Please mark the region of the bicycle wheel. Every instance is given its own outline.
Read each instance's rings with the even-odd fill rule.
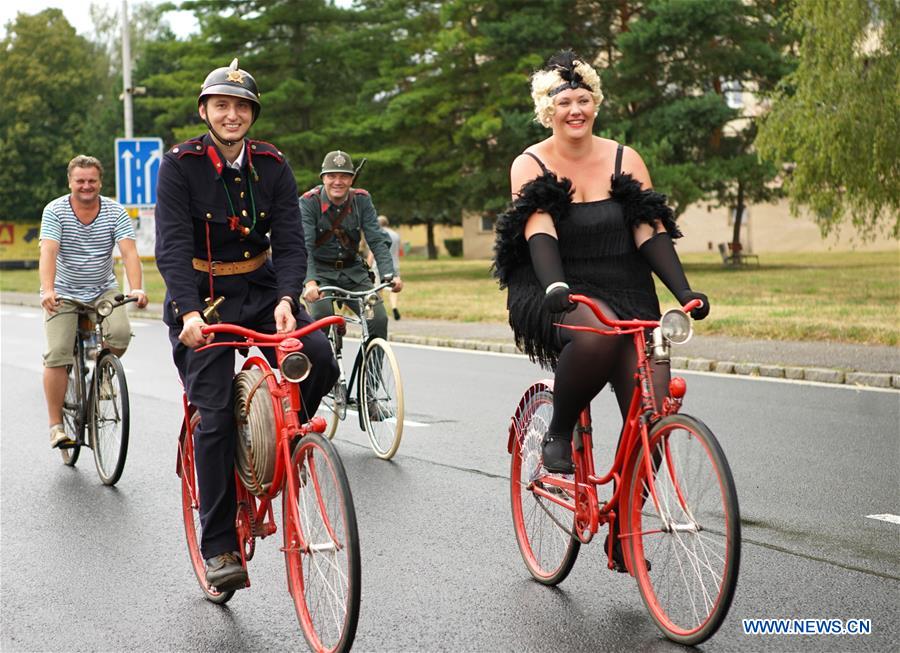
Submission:
[[[372,447],[378,457],[387,460],[394,456],[399,446],[402,437],[404,413],[404,400],[399,368],[393,352],[389,345],[383,338],[373,338],[366,347],[362,368],[362,395],[359,407]]]
[[[303,633],[310,647],[316,651],[347,651],[351,647],[357,626],[360,598],[360,556],[356,516],[349,484],[340,458],[332,443],[318,434],[310,433],[300,439],[293,452],[287,478],[297,499],[297,505],[291,505],[291,492],[287,489],[282,493],[285,558],[288,586]]]
[[[218,592],[206,582],[205,563],[199,547],[202,530],[199,513],[199,494],[193,452],[193,443],[188,440],[192,437],[183,424],[181,436],[179,440],[178,463],[181,479],[182,509],[187,545],[190,561],[198,582],[208,600],[217,604],[224,604],[233,596],[234,590]],[[199,413],[193,412],[191,419],[192,431],[199,423]]]
[[[574,535],[574,512],[532,492],[529,488],[542,473],[542,441],[552,414],[553,393],[544,383],[536,383],[525,392],[513,417],[513,434],[511,465],[511,506],[516,539],[527,569],[536,580],[546,585],[555,585],[563,581],[572,569],[580,549],[580,542]],[[547,485],[548,490],[558,491],[561,500],[573,501],[572,494]]]
[[[91,412],[91,440],[96,468],[103,483],[109,486],[114,485],[120,478],[123,471],[128,449],[130,413],[128,389],[123,366],[118,357],[111,353],[106,353],[101,358],[95,371],[97,382],[92,391]]]
[[[76,348],[74,364],[68,367],[69,373],[62,411],[63,423],[67,433],[75,439],[75,444],[69,447],[59,449],[64,464],[68,466],[74,466],[78,460],[84,433],[85,421],[82,415],[82,408],[84,404],[85,390],[84,377],[82,373],[83,368],[79,354]]]
[[[701,421],[686,415],[672,415],[662,419],[654,426],[649,437],[652,479],[648,479],[643,450],[636,452],[627,485],[626,532],[630,534],[632,565],[642,597],[652,617],[667,637],[682,644],[697,645],[715,633],[728,612],[737,583],[740,554],[740,520],[738,503],[732,475],[722,450],[711,431]],[[649,493],[652,482],[659,502],[659,511]],[[648,572],[646,559],[653,564]]]
[[[343,381],[338,380],[335,384],[330,392],[322,398],[316,414],[324,418],[328,424],[323,434],[328,440],[333,439],[339,423],[346,414],[347,400],[347,394],[346,387]]]

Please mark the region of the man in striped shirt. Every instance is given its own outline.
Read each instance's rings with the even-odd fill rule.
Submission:
[[[113,297],[119,293],[113,269],[113,246],[118,245],[125,267],[126,275],[140,309],[146,306],[147,298],[142,288],[142,272],[131,221],[123,207],[109,198],[100,196],[103,169],[99,159],[79,154],[69,162],[67,173],[70,193],[52,201],[44,209],[41,222],[39,271],[41,304],[45,312],[45,330],[47,346],[44,356],[44,389],[48,410],[51,446],[56,447],[73,439],[63,428],[62,408],[67,385],[67,366],[73,364],[73,346],[77,325],[77,317],[68,298],[91,304],[103,296]],[[121,356],[129,344],[131,331],[124,307],[118,307],[104,323],[106,345],[115,354]]]

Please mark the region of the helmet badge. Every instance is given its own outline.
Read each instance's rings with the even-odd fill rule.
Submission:
[[[336,166],[343,167],[346,162],[346,158],[340,153],[339,153],[334,157],[333,161]]]
[[[231,82],[235,82],[239,84],[243,84],[243,73],[239,70],[230,70],[227,75],[227,81]]]

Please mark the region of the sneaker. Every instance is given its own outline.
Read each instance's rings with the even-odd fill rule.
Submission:
[[[401,318],[400,312],[397,308],[393,308],[393,315],[395,320],[400,320]]]
[[[224,592],[244,588],[248,579],[247,571],[242,565],[239,553],[235,551],[221,554],[206,560],[206,582],[220,592]]]
[[[67,434],[63,425],[61,424],[57,424],[50,427],[50,442],[52,448],[56,448],[63,444],[73,444],[74,440]]]
[[[575,470],[575,466],[572,460],[572,440],[547,434],[543,439],[542,446],[543,466],[549,473],[564,474],[572,474]]]

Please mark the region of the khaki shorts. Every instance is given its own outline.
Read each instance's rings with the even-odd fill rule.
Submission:
[[[62,299],[54,316],[44,311],[46,344],[46,349],[43,355],[43,363],[45,367],[63,367],[73,363],[74,340],[77,327],[78,316],[75,312],[75,305],[66,299]],[[131,328],[124,305],[115,309],[111,315],[104,320],[102,328],[106,346],[122,350],[126,349],[131,340]],[[120,291],[116,289],[103,293],[100,297],[112,300]]]

